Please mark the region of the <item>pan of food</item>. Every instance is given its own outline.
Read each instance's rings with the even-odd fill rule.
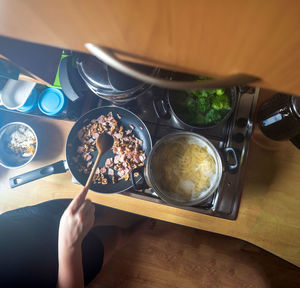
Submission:
[[[222,177],[223,171],[225,168],[218,150],[214,146],[207,138],[195,133],[182,131],[174,133],[168,134],[156,142],[148,157],[145,167],[139,167],[131,171],[132,176],[131,180],[136,190],[146,189],[150,187],[162,200],[169,204],[177,206],[194,206],[205,202],[208,198],[212,196],[218,187]],[[133,175],[138,171],[143,177],[143,181],[137,184]]]
[[[79,118],[72,128],[68,136],[66,146],[66,159],[55,163],[26,173],[9,179],[11,188],[51,175],[59,173],[63,173],[69,170],[76,182],[84,186],[87,180],[97,155],[96,141],[100,134],[107,133],[112,136],[114,140],[113,147],[102,156],[91,185],[91,190],[101,193],[119,193],[125,191],[133,186],[132,182],[128,181],[130,177],[130,172],[134,169],[143,166],[147,157],[151,151],[152,145],[151,137],[147,128],[140,118],[128,110],[119,107],[105,106],[91,110],[80,118]],[[141,176],[136,173],[135,176],[137,182],[141,180]]]
[[[168,119],[172,117],[175,122],[181,127],[185,129],[204,129],[213,128],[220,124],[225,122],[232,114],[235,108],[237,99],[237,91],[235,87],[231,88],[225,89],[210,89],[198,91],[185,91],[169,90],[167,93],[167,99],[159,99],[153,102],[154,108],[158,117]]]

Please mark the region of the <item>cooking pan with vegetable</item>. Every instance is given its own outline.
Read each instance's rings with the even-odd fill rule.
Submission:
[[[130,188],[134,185],[129,181],[129,177],[131,170],[137,167],[142,167],[152,148],[152,141],[148,129],[140,118],[128,110],[120,107],[110,106],[103,106],[90,111],[77,120],[72,128],[68,136],[66,146],[66,160],[62,160],[53,164],[43,167],[9,179],[11,188],[13,188],[44,177],[59,173],[64,173],[69,169],[75,181],[84,186],[87,180],[97,155],[96,141],[100,134],[105,133],[111,133],[114,139],[113,147],[102,155],[96,174],[90,189],[96,192],[103,193],[120,193]],[[140,182],[141,176],[137,175],[135,180]]]
[[[182,127],[187,129],[194,128],[205,129],[214,127],[226,121],[231,115],[236,105],[237,95],[236,88],[232,88],[228,89],[209,89],[198,91],[185,91],[169,90],[167,93],[167,98],[154,101],[154,107],[158,117],[167,119],[173,117]]]

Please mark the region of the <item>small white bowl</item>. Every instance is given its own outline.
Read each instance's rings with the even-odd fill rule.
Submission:
[[[9,79],[3,88],[1,94],[0,101],[0,105],[4,105],[6,108],[11,110],[20,108],[25,104],[36,84],[35,82],[24,81],[18,80]]]
[[[31,162],[35,155],[38,147],[38,143],[36,134],[32,128],[28,125],[24,123],[20,122],[12,122],[7,124],[0,128],[0,163],[3,167],[11,169],[23,167],[24,166]],[[30,130],[34,136],[35,140],[35,149],[33,155],[26,156],[25,154],[13,152],[9,146],[11,139],[12,134],[21,128],[25,128]]]

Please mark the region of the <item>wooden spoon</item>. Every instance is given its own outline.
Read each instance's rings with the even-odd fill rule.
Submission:
[[[113,137],[107,134],[108,133],[102,133],[104,134],[100,134],[96,142],[96,146],[98,153],[98,154],[93,166],[88,179],[86,183],[85,188],[88,190],[90,186],[94,175],[97,168],[102,155],[112,147],[113,143]]]

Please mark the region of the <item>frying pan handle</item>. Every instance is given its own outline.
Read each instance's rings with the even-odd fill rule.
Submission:
[[[167,104],[166,104],[164,99],[160,98],[161,99],[154,99],[153,102],[153,107],[158,118],[165,119],[170,119],[171,115],[168,108],[167,109]]]
[[[224,147],[224,152],[225,156],[226,168],[229,170],[227,171],[232,171],[238,168],[239,163],[237,158],[236,153],[234,149],[230,147],[226,147],[225,149]],[[233,156],[231,157],[233,160],[233,164],[230,164],[228,158],[228,157]]]
[[[146,183],[144,175],[144,167],[140,167],[133,169],[130,174],[130,178],[132,183],[135,190],[143,190],[149,188],[147,184]],[[136,177],[134,177],[134,173],[136,173],[137,171],[142,178],[142,182],[138,184],[137,182],[136,184]]]
[[[29,172],[13,177],[9,179],[10,187],[13,188],[17,187],[22,185],[42,178],[48,176],[55,174],[62,173],[66,172],[68,169],[67,163],[65,160],[61,160],[61,161],[45,166]]]

